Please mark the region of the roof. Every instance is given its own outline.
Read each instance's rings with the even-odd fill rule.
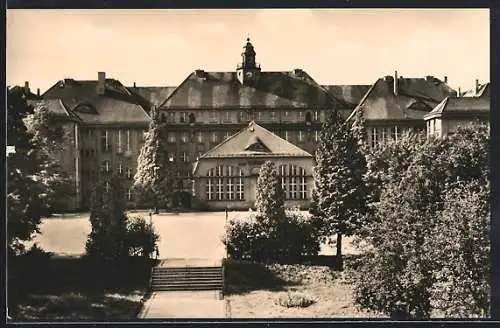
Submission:
[[[74,115],[86,123],[97,124],[124,123],[141,123],[148,124],[150,120],[148,115],[136,99],[117,79],[105,79],[105,91],[103,95],[97,94],[96,90],[97,84],[97,80],[83,80],[65,79],[57,83],[46,91],[42,96],[45,101],[59,99],[70,115]]]
[[[456,114],[463,115],[469,113],[475,115],[481,112],[485,113],[489,113],[491,105],[489,97],[447,97],[441,102],[429,113],[424,117],[427,119],[438,116],[447,115],[452,115]]]
[[[296,108],[332,108],[335,101],[327,91],[318,84],[304,71],[300,70],[300,76],[293,72],[261,72],[257,81],[251,85],[243,85],[239,82],[236,72],[212,72],[198,71],[198,73],[192,73],[184,80],[161,106],[162,109],[177,108],[247,108],[251,107],[266,108],[277,108],[281,107]]]
[[[369,89],[370,89],[371,85],[322,85],[333,97],[341,102],[346,105],[346,108],[353,109],[357,106]]]
[[[490,84],[488,81],[487,83],[478,85],[477,92],[474,92],[474,90],[468,90],[465,92],[463,94],[464,97],[490,97]]]
[[[365,120],[420,120],[440,102],[448,96],[456,94],[456,91],[452,89],[446,84],[438,79],[433,77],[419,78],[398,78],[398,94],[394,95],[394,78],[390,77],[378,79],[363,98],[348,119],[351,119],[357,111],[363,110]]]
[[[276,135],[252,121],[249,125],[234,135],[230,137],[201,156],[199,160],[213,158],[236,157],[280,157],[284,156],[289,157],[313,157],[307,152]]]
[[[136,86],[132,87],[126,87],[132,94],[137,96],[142,103],[143,107],[149,109],[153,107],[153,106],[157,107],[161,105],[172,93],[176,88],[171,86],[160,87],[156,86],[146,87],[141,87]]]

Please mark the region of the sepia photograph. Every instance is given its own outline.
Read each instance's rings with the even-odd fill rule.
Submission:
[[[41,322],[96,322],[201,319],[212,321],[289,319],[370,320],[491,319],[490,160],[490,10],[477,8],[294,9],[7,9],[6,14],[6,276],[6,314],[8,323]]]

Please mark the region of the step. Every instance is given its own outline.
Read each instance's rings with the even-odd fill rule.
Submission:
[[[156,268],[155,266],[155,270],[179,270],[183,271],[188,270],[219,270],[223,268],[221,266],[205,267],[188,267],[190,266],[184,267],[161,267],[157,266]]]
[[[154,280],[154,278],[159,278],[161,277],[175,279],[180,278],[193,277],[208,278],[213,277],[217,277],[222,279],[222,274],[187,274],[183,275],[175,274],[158,274],[152,276]]]
[[[175,278],[167,277],[156,277],[151,280],[153,281],[201,281],[222,281],[222,278],[220,277],[179,277]]]
[[[174,270],[166,269],[168,270],[160,269],[154,269],[153,272],[156,273],[199,273],[197,272],[203,273],[208,272],[206,273],[217,272],[222,272],[222,269],[213,269],[207,270],[209,269],[197,270],[190,270],[192,269],[184,270]]]
[[[161,291],[174,290],[178,291],[191,290],[221,290],[223,286],[215,285],[194,286],[176,286],[162,285],[160,286],[156,286],[151,289],[154,291]]]

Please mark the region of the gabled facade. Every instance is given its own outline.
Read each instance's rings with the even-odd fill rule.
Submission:
[[[96,182],[104,182],[107,188],[107,181],[113,173],[122,175],[127,183],[127,200],[130,206],[134,206],[133,194],[130,189],[137,164],[137,160],[143,141],[143,134],[147,129],[150,121],[150,117],[131,92],[118,81],[113,79],[106,79],[104,72],[98,72],[98,80],[82,81],[84,80],[65,79],[57,82],[42,95],[44,105],[60,117],[60,124],[66,129],[68,138],[65,153],[61,155],[61,162],[64,170],[70,174],[75,180],[75,196],[68,209],[87,209],[89,205],[90,189]]]
[[[473,122],[489,124],[490,118],[490,113],[491,99],[489,93],[489,83],[480,86],[476,81],[476,91],[473,93],[466,93],[466,96],[461,97],[453,96],[447,97],[440,103],[429,113],[424,116],[427,127],[427,134],[439,137],[444,137],[454,134],[459,127],[468,125]],[[473,94],[475,96],[467,96]]]
[[[398,76],[396,71],[395,76],[388,76],[379,79],[374,83],[348,118],[352,121],[359,111],[365,120],[368,144],[372,147],[382,144],[391,139],[397,140],[404,132],[413,131],[425,135],[426,124],[423,117],[445,98],[456,94],[455,90],[451,89],[446,83],[432,76],[428,76],[424,78],[405,78]]]
[[[256,123],[252,120],[245,128],[202,155],[195,163],[193,170],[193,196],[198,207],[213,209],[246,209],[255,207],[257,180],[261,165],[268,160],[274,162],[278,170],[286,197],[285,206],[305,208],[309,206],[313,184],[312,174],[313,158],[311,154],[274,134]]]

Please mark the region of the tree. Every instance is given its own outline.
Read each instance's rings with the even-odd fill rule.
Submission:
[[[443,211],[438,216],[438,221],[429,241],[428,249],[432,252],[432,256],[437,262],[437,267],[434,273],[435,284],[432,291],[432,300],[435,307],[441,311],[447,317],[465,318],[470,317],[476,317],[488,318],[490,311],[490,294],[491,289],[490,280],[491,274],[490,231],[490,222],[489,207],[490,190],[489,186],[475,181],[467,183],[458,182],[453,187],[449,188],[445,196]]]
[[[285,210],[284,206],[285,196],[275,164],[271,161],[267,161],[260,167],[259,176],[257,182],[256,209],[266,220],[276,220],[285,216]]]
[[[125,191],[123,187],[124,181],[119,176],[112,176],[109,180],[96,185],[91,194],[91,207],[90,220],[92,229],[87,239],[86,246],[86,253],[89,257],[107,260],[119,260],[129,255],[127,239],[127,216],[125,212],[126,207],[125,200]]]
[[[333,234],[337,235],[336,245],[338,265],[342,269],[342,235],[351,236],[363,225],[367,209],[366,200],[366,188],[363,178],[366,171],[366,162],[357,139],[350,126],[338,116],[337,112],[332,112],[328,121],[324,123],[315,155],[314,179],[315,183],[315,189],[314,193],[316,200],[314,205],[313,218],[323,239],[328,242],[335,243],[330,239]]]
[[[410,134],[397,142],[385,146],[371,154],[371,166],[369,174],[373,174],[372,181],[378,182],[377,198],[374,204],[373,216],[362,228],[359,233],[365,246],[365,251],[358,263],[349,272],[354,291],[355,302],[362,308],[387,314],[396,319],[414,318],[419,319],[429,318],[437,306],[450,313],[463,304],[458,299],[468,300],[476,315],[485,308],[486,291],[485,280],[488,275],[487,220],[488,200],[485,196],[489,180],[489,139],[486,127],[476,126],[458,130],[454,135],[447,138],[431,138],[419,143]],[[475,260],[465,261],[464,256],[473,252]],[[478,267],[471,276],[470,269],[473,265]],[[476,243],[475,249],[467,248]],[[463,306],[458,312],[464,313]],[[448,308],[443,308],[443,304],[448,304]]]
[[[38,227],[43,216],[48,216],[53,205],[66,182],[58,172],[57,162],[49,156],[52,152],[54,145],[62,141],[63,136],[48,131],[53,131],[53,118],[45,107],[39,105],[35,110],[27,104],[23,89],[18,87],[14,87],[7,90],[8,97],[7,116],[7,144],[15,147],[15,153],[9,155],[7,159],[7,218],[8,244],[11,252],[18,253],[24,251],[23,242],[31,239],[34,233],[39,232]]]
[[[165,139],[165,133],[164,118],[157,109],[152,109],[152,119],[148,131],[145,136],[145,141],[138,158],[137,172],[134,177],[134,182],[133,186],[140,199],[140,203],[154,208],[156,213],[160,206],[164,207],[168,207],[168,202],[172,195],[172,191],[169,166],[167,162],[167,156],[164,145]]]

